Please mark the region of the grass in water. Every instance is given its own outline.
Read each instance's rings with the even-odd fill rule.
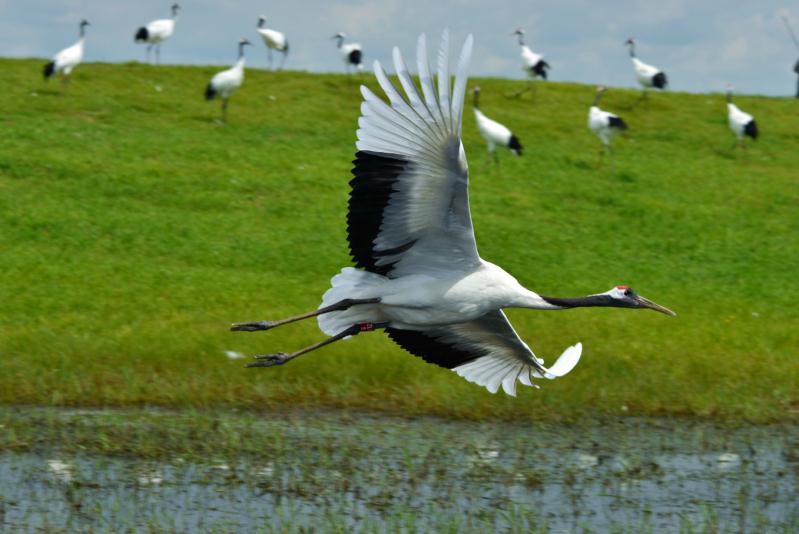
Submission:
[[[522,337],[549,363],[569,344],[584,342],[584,360],[566,379],[543,383],[540,391],[524,388],[516,399],[490,393],[403,352],[382,334],[361,335],[276,369],[247,370],[224,355],[227,350],[253,354],[292,350],[322,339],[312,320],[258,335],[228,333],[230,322],[278,318],[316,308],[331,276],[349,263],[344,220],[362,82],[377,90],[372,78],[249,70],[244,86],[231,100],[228,126],[217,124],[218,103],[203,102],[203,88],[216,68],[89,64],[77,68],[69,90],[41,82],[39,60],[2,60],[0,123],[4,132],[0,155],[0,404],[276,408],[288,406],[364,407],[407,414],[534,419],[601,414],[681,414],[767,421],[799,414],[799,323],[795,278],[799,233],[795,101],[738,95],[737,102],[756,117],[764,136],[745,150],[732,150],[722,95],[658,94],[634,107],[637,91],[610,90],[602,105],[624,116],[632,130],[616,142],[616,173],[599,155],[599,145],[584,124],[594,88],[575,84],[539,84],[535,97],[508,98],[523,82],[481,79],[484,112],[512,128],[526,148],[522,158],[503,153],[500,168],[492,166],[467,107],[463,138],[471,166],[471,202],[480,252],[541,294],[576,295],[598,292],[623,283],[678,312],[677,318],[626,310],[510,311],[511,319]]]

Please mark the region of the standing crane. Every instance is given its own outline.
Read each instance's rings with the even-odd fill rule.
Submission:
[[[527,74],[531,81],[531,84],[525,89],[516,94],[517,97],[534,87],[532,82],[539,78],[547,81],[547,71],[551,66],[544,60],[542,55],[534,52],[525,44],[524,37],[526,33],[523,28],[518,28],[510,35],[517,35],[520,50],[522,69]]]
[[[246,38],[242,38],[238,44],[238,59],[232,68],[217,73],[213,77],[206,88],[205,93],[205,97],[208,101],[212,100],[217,96],[221,97],[222,122],[226,122],[227,118],[227,112],[228,100],[233,93],[240,87],[244,79],[244,69],[245,63],[244,50],[244,46],[252,44]]]
[[[289,44],[285,34],[276,30],[266,28],[266,17],[262,15],[259,17],[257,30],[267,48],[268,54],[269,67],[271,68],[272,64],[272,49],[282,53],[282,60],[278,70],[282,69],[285,63],[289,50]]]
[[[146,54],[146,62],[150,63],[150,57],[151,49],[155,46],[156,63],[160,63],[160,51],[161,43],[170,37],[174,31],[178,12],[180,8],[179,4],[175,3],[171,5],[171,18],[167,19],[160,19],[152,21],[145,26],[139,28],[134,37],[134,42],[139,43],[147,43]]]
[[[358,268],[347,267],[334,277],[317,310],[278,321],[263,321],[233,324],[232,331],[262,331],[316,316],[320,329],[331,337],[295,352],[256,356],[250,367],[269,367],[285,364],[309,352],[352,335],[382,329],[403,348],[430,363],[453,370],[462,377],[495,393],[501,386],[508,395],[515,395],[517,381],[531,387],[533,379],[564,377],[578,362],[582,349],[580,342],[568,348],[551,367],[547,367],[517,334],[501,309],[506,308],[560,310],[588,306],[651,309],[674,316],[671,311],[643,297],[624,285],[602,293],[574,298],[544,297],[523,287],[515,278],[496,265],[479,258],[468,201],[468,167],[461,138],[462,116],[473,37],[467,37],[461,52],[453,89],[449,72],[449,34],[445,30],[438,54],[437,91],[429,67],[424,34],[418,39],[417,58],[421,95],[397,47],[393,52],[395,70],[406,97],[391,82],[378,61],[373,66],[378,81],[389,100],[388,105],[365,86],[360,87],[363,98],[349,203],[348,228],[349,249]]]
[[[782,15],[782,19],[788,33],[797,50],[799,50],[799,40],[796,36],[792,28],[786,15]],[[798,78],[797,79],[796,98],[799,98],[799,58],[794,66],[793,71],[797,74]]]
[[[603,86],[597,86],[596,93],[593,102],[589,110],[588,117],[588,127],[600,140],[603,146],[602,154],[606,151],[610,153],[611,161],[615,172],[615,163],[613,163],[613,153],[611,145],[611,141],[612,137],[621,132],[628,129],[627,124],[618,116],[614,114],[603,110],[599,108],[599,104],[601,97],[607,89]]]
[[[642,98],[646,98],[648,88],[665,89],[668,84],[666,75],[663,71],[656,67],[645,63],[639,60],[635,53],[635,39],[631,36],[625,43],[629,48],[629,53],[635,72],[638,83],[642,86],[643,91]]]
[[[346,67],[347,74],[350,74],[350,68],[354,66],[359,71],[363,71],[362,58],[363,60],[362,46],[357,43],[351,43],[343,44],[347,34],[339,32],[331,38],[337,40],[337,46],[339,50]]]
[[[45,65],[43,69],[44,80],[47,80],[57,74],[61,76],[62,82],[62,87],[68,84],[72,70],[82,61],[85,39],[85,30],[86,26],[90,25],[88,21],[84,19],[79,23],[79,40],[71,46],[62,50],[55,55],[52,60]]]
[[[480,133],[487,143],[488,152],[493,156],[496,163],[500,163],[496,150],[497,145],[503,146],[516,155],[521,155],[522,151],[522,147],[517,137],[505,126],[485,116],[481,111],[479,107],[479,98],[480,90],[479,86],[475,86],[473,90],[473,107],[477,126]]]
[[[726,95],[728,112],[728,123],[731,130],[736,135],[736,141],[733,145],[733,149],[737,146],[745,147],[744,141],[747,136],[753,140],[757,140],[759,133],[757,125],[755,121],[751,115],[739,109],[732,101],[734,87],[728,83]]]

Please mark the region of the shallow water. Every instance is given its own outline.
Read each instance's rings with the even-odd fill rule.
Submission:
[[[147,461],[130,458],[59,454],[57,449],[36,453],[0,453],[0,530],[116,531],[124,528],[136,531],[276,531],[322,530],[395,532],[468,531],[640,531],[799,532],[799,426],[726,428],[679,420],[617,420],[575,425],[452,422],[428,418],[410,419],[318,412],[258,421],[265,438],[262,456],[230,459]]]

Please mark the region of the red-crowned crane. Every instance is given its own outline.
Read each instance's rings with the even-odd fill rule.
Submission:
[[[160,63],[160,51],[161,43],[169,38],[174,32],[178,12],[180,8],[179,4],[175,3],[171,7],[171,18],[167,19],[160,19],[152,21],[145,26],[139,28],[134,37],[135,43],[147,43],[146,52],[146,62],[150,63],[150,57],[151,49],[155,46],[156,63]]]
[[[726,95],[728,112],[728,123],[731,130],[736,135],[736,141],[733,147],[737,146],[745,147],[744,141],[747,136],[753,140],[757,140],[759,133],[757,125],[752,115],[742,111],[733,103],[733,93],[734,87],[728,83]]]
[[[525,44],[524,37],[526,33],[523,28],[518,28],[510,35],[516,35],[518,38],[518,43],[520,47],[521,62],[522,70],[527,74],[531,81],[533,81],[539,78],[547,80],[547,71],[551,66],[545,61],[542,55],[534,52]],[[534,87],[532,84],[525,89],[514,95],[519,96]]]
[[[47,80],[57,74],[61,76],[62,84],[67,84],[70,79],[70,75],[72,71],[82,60],[84,50],[85,36],[85,27],[91,24],[85,19],[79,23],[79,40],[71,46],[62,50],[55,55],[52,60],[45,65],[43,69],[44,80]]]
[[[617,115],[603,110],[599,108],[599,104],[601,97],[607,89],[603,86],[597,86],[596,93],[593,102],[589,110],[588,117],[588,127],[600,140],[603,146],[603,154],[605,150],[609,152],[611,156],[611,163],[613,155],[611,144],[612,137],[621,132],[628,129],[627,123]]]
[[[424,35],[419,38],[417,56],[421,95],[398,49],[393,49],[394,69],[406,96],[402,96],[378,62],[373,65],[377,80],[390,101],[386,103],[365,86],[360,87],[363,98],[349,204],[348,223],[349,246],[357,268],[347,267],[334,277],[317,310],[278,321],[261,321],[231,325],[234,331],[265,330],[315,316],[322,331],[332,337],[295,352],[257,356],[251,367],[280,366],[306,353],[346,337],[383,328],[393,341],[427,362],[451,369],[467,380],[495,392],[501,387],[508,395],[515,395],[517,381],[530,386],[533,379],[562,377],[577,364],[583,346],[579,343],[567,349],[551,367],[547,367],[517,334],[501,309],[506,308],[557,310],[590,306],[650,309],[673,315],[670,311],[622,285],[605,292],[578,298],[544,297],[527,289],[500,267],[480,258],[477,250],[468,201],[468,167],[461,139],[462,114],[473,37],[467,38],[461,52],[453,89],[449,72],[449,34],[445,30],[438,58],[437,91],[430,71]]]
[[[646,97],[648,88],[665,89],[668,84],[666,75],[663,71],[656,67],[645,63],[639,60],[635,53],[635,39],[631,36],[625,43],[629,48],[629,53],[634,69],[638,83],[641,85],[643,90],[642,97]]]
[[[505,147],[512,153],[518,156],[522,154],[522,147],[518,138],[505,126],[485,116],[479,108],[479,98],[480,90],[479,86],[475,86],[473,90],[473,105],[476,122],[479,132],[486,142],[488,151],[494,158],[496,163],[500,163],[496,150],[497,145]]]
[[[348,36],[344,33],[339,32],[331,38],[337,41],[337,47],[346,66],[347,74],[350,74],[350,68],[354,66],[358,71],[363,71],[363,66],[362,62],[363,58],[362,46],[358,43],[344,43],[344,39]]]
[[[281,70],[285,63],[289,50],[289,43],[284,33],[273,29],[266,28],[266,17],[262,15],[259,17],[257,30],[267,48],[268,54],[269,67],[271,68],[272,64],[272,49],[282,53],[282,59],[280,65],[277,70]]]
[[[238,44],[238,61],[229,69],[216,73],[206,87],[205,96],[206,100],[212,100],[219,95],[222,101],[222,122],[226,122],[227,118],[227,110],[228,100],[233,93],[240,87],[244,79],[244,69],[245,63],[244,50],[244,46],[252,44],[246,38],[242,38]]]

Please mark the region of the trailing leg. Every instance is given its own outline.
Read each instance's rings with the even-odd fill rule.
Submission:
[[[352,306],[362,304],[375,304],[380,302],[380,298],[371,298],[369,299],[345,299],[337,302],[331,305],[316,309],[310,312],[280,320],[274,321],[264,321],[241,323],[234,323],[231,327],[231,331],[256,331],[267,330],[275,327],[294,322],[313,317],[330,312],[346,310]]]
[[[358,323],[322,341],[307,347],[291,353],[285,353],[281,352],[273,354],[261,355],[254,356],[258,361],[249,364],[245,367],[269,367],[284,364],[302,355],[349,336],[357,335],[362,332],[371,331],[388,326],[388,323]]]

